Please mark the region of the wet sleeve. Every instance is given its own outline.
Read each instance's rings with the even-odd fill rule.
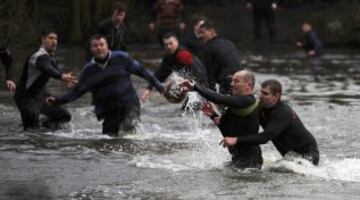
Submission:
[[[198,85],[195,85],[194,90],[196,91],[202,96],[208,100],[213,102],[217,104],[221,104],[234,108],[246,108],[254,103],[256,99],[252,96],[239,95],[235,96],[224,95]]]
[[[55,68],[52,64],[48,56],[39,56],[36,62],[36,68],[43,72],[44,73],[49,76],[57,79],[61,79],[61,76],[62,74],[59,69]]]
[[[280,110],[273,114],[270,119],[269,123],[264,128],[263,126],[264,130],[263,132],[256,135],[250,135],[239,137],[237,142],[238,144],[249,145],[264,144],[273,139],[278,138],[279,134],[283,132],[290,123],[292,118],[291,113],[286,110]]]
[[[0,50],[0,57],[5,67],[6,79],[7,80],[12,80],[13,76],[12,78],[12,65],[13,61],[12,57],[8,48],[5,48]]]
[[[159,92],[163,92],[164,91],[164,87],[157,78],[150,73],[147,69],[142,66],[142,64],[137,61],[130,58],[129,59],[131,71],[131,74],[134,74],[139,76],[145,79],[151,84],[156,87],[156,88]]]
[[[74,101],[80,97],[88,91],[88,88],[86,83],[85,80],[84,74],[80,75],[80,78],[78,83],[64,95],[55,99],[55,105],[60,105],[68,103]]]

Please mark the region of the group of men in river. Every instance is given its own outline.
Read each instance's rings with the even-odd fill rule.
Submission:
[[[97,119],[102,121],[102,133],[115,137],[124,133],[135,130],[136,126],[140,119],[140,100],[147,101],[154,86],[162,95],[167,96],[167,90],[162,84],[172,72],[177,72],[185,79],[179,85],[183,94],[194,90],[209,101],[204,103],[201,109],[218,127],[223,137],[221,144],[228,149],[232,157],[232,163],[239,168],[261,168],[263,161],[260,144],[264,144],[271,140],[282,156],[289,154],[295,154],[317,165],[319,161],[319,152],[315,138],[305,127],[293,109],[281,100],[282,86],[279,81],[272,79],[264,81],[261,86],[260,101],[253,94],[255,83],[255,75],[248,70],[243,69],[234,43],[217,35],[215,24],[209,20],[199,19],[194,25],[194,32],[196,36],[191,42],[198,48],[192,49],[181,45],[175,33],[169,32],[162,35],[162,42],[166,52],[158,69],[153,76],[141,63],[122,50],[111,50],[106,35],[94,34],[89,41],[92,57],[91,61],[87,62],[78,78],[73,72],[65,73],[59,69],[54,55],[58,45],[58,33],[52,29],[44,30],[41,35],[41,44],[39,49],[26,60],[20,80],[16,86],[12,81],[7,83],[9,90],[15,90],[14,98],[21,115],[22,122],[24,129],[28,131],[44,127],[52,129],[61,129],[61,124],[71,121],[71,115],[69,111],[61,106],[77,99],[89,91],[92,95],[92,101]],[[63,81],[70,89],[67,93],[59,97],[54,97],[45,89],[50,78]],[[149,82],[148,86],[139,98],[130,78],[131,75],[138,75]],[[113,13],[113,19],[120,15],[124,17],[125,10],[114,8]],[[217,105],[224,107],[223,113],[215,112]],[[45,120],[40,120],[40,114],[46,115]],[[263,132],[259,133],[259,125],[263,127]]]

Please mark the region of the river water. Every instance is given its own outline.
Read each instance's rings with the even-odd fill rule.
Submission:
[[[45,200],[56,199],[83,200],[104,199],[108,200],[127,199],[158,199],[162,200],[175,199],[204,199],[208,200],[249,199],[360,199],[360,158],[358,154],[360,147],[358,136],[360,116],[360,55],[330,53],[323,57],[323,66],[326,70],[325,74],[315,77],[302,54],[286,54],[265,57],[251,54],[244,56],[243,64],[256,72],[257,83],[256,88],[258,94],[260,82],[269,78],[279,79],[284,86],[284,101],[288,102],[299,115],[304,123],[317,139],[321,155],[320,164],[316,167],[309,164],[283,160],[271,143],[262,146],[264,161],[262,170],[247,170],[239,171],[228,166],[230,159],[227,150],[218,145],[221,135],[208,119],[200,114],[185,114],[180,108],[180,104],[169,104],[154,91],[149,102],[142,104],[142,122],[136,134],[129,134],[119,138],[110,138],[101,134],[101,123],[96,121],[88,94],[67,106],[73,115],[73,120],[66,129],[54,132],[44,131],[37,133],[22,132],[20,116],[9,93],[1,90],[0,137],[0,199],[28,199]],[[55,81],[50,81],[49,90],[56,94],[62,94],[66,89]],[[138,78],[133,78],[140,95],[146,83]],[[158,63],[158,59],[144,59],[144,61]]]

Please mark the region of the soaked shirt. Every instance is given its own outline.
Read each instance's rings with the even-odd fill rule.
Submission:
[[[302,154],[306,154],[314,151],[318,152],[317,142],[312,134],[307,130],[298,116],[288,105],[280,101],[276,105],[271,108],[261,108],[259,112],[260,119],[260,123],[264,130],[262,133],[254,135],[243,136],[239,138],[237,143],[241,145],[264,144],[271,140],[275,146],[282,156],[291,151]]]
[[[133,74],[141,77],[152,83],[161,92],[165,89],[158,80],[153,76],[137,61],[131,58],[126,52],[118,51],[110,51],[108,59],[102,64],[93,61],[86,64],[80,76],[79,81],[68,93],[56,99],[55,104],[64,104],[75,100],[87,92],[92,92],[93,103],[95,106],[95,113],[99,119],[102,119],[106,113],[113,111],[115,109],[120,108],[129,102],[133,102],[135,104],[139,104],[139,100],[136,91],[133,86],[130,76]]]
[[[224,114],[220,119],[220,123],[218,126],[221,132],[224,137],[240,137],[250,135],[258,135],[259,125],[258,108],[255,108],[249,115],[241,116],[232,111],[232,109],[245,109],[252,105],[256,102],[256,98],[252,95],[238,95],[230,96],[217,93],[209,89],[204,88],[200,86],[196,85],[194,89],[196,91],[202,96],[206,98],[206,99],[215,103],[225,105],[229,107]],[[233,155],[233,161],[238,162],[238,161],[248,163],[248,166],[242,166],[245,167],[258,167],[262,165],[261,147],[257,144],[241,145],[236,144],[235,146],[229,148],[230,153]]]

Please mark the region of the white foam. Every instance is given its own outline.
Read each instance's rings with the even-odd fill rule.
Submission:
[[[294,159],[294,161],[283,160],[283,159],[278,160],[274,157],[265,157],[264,160],[263,170],[277,171],[282,172],[292,172],[303,175],[308,176],[318,177],[322,178],[326,180],[335,180],[356,182],[360,182],[360,159],[354,158],[347,158],[340,160],[332,160],[326,159],[319,164],[319,166],[314,166],[308,161],[300,158]]]

